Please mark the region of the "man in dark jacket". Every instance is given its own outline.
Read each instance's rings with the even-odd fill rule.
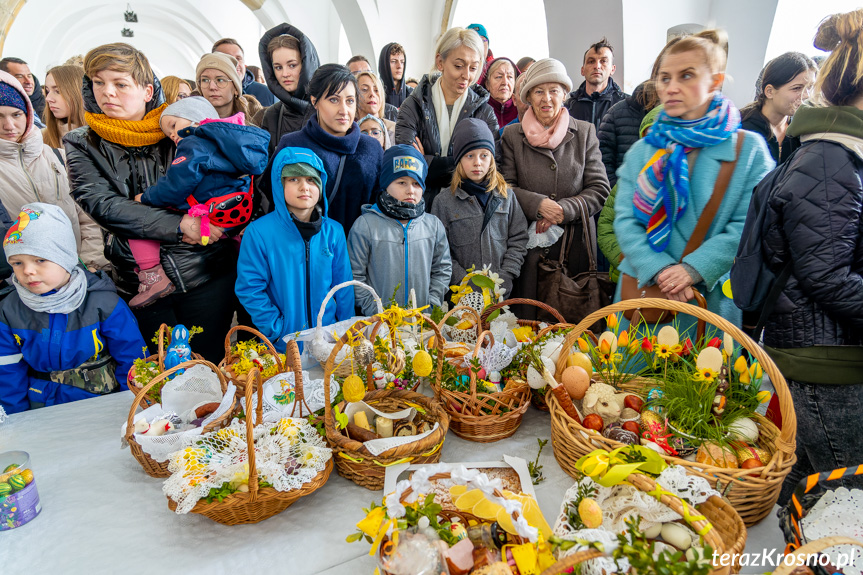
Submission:
[[[243,50],[236,40],[229,38],[222,38],[215,43],[212,48],[212,52],[220,52],[233,57],[237,60],[237,72],[242,81],[243,94],[248,94],[255,97],[263,107],[268,107],[274,104],[276,101],[275,97],[266,86],[255,81],[254,76],[247,68],[245,63]]]
[[[615,67],[613,63],[613,49],[604,36],[600,41],[594,44],[585,52],[581,72],[585,80],[575,91],[571,92],[565,104],[571,116],[576,119],[593,123],[598,131],[603,117],[612,105],[625,98],[626,94],[611,78],[615,71]]]
[[[13,57],[7,57],[0,60],[0,70],[7,72],[14,76],[22,85],[30,100],[36,115],[34,119],[37,128],[45,128],[45,124],[42,122],[41,117],[44,113],[44,109],[46,104],[42,88],[38,80],[31,72],[27,62],[19,58]]]
[[[410,94],[414,91],[405,85],[406,54],[403,47],[397,43],[389,43],[381,50],[379,61],[379,74],[386,93],[386,102],[398,108]]]

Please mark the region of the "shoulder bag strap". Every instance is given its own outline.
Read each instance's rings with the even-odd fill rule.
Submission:
[[[584,247],[589,251],[589,270],[592,274],[597,271],[597,245],[594,218],[590,216],[585,201],[581,198],[577,197],[577,203],[580,212],[583,229],[583,235]]]
[[[339,190],[340,182],[342,178],[343,171],[346,158],[346,155],[341,155],[340,158],[335,181],[332,192],[327,199],[330,204],[332,203],[337,194]]]
[[[741,151],[744,138],[744,132],[738,130],[735,160],[723,162],[716,180],[713,192],[710,199],[701,214],[694,230],[681,256],[681,260],[701,246],[718,211],[732,177]]]

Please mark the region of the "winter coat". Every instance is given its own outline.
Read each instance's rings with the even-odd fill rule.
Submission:
[[[552,199],[560,204],[564,212],[564,224],[573,225],[576,234],[568,260],[568,275],[573,276],[589,269],[588,246],[584,246],[579,203],[583,203],[589,216],[599,213],[610,191],[593,125],[571,118],[568,131],[560,145],[553,150],[535,147],[529,144],[520,123],[507,126],[501,141],[502,155],[501,172],[512,187],[529,223],[537,220],[539,205],[543,199]],[[542,256],[555,259],[559,257],[562,242],[559,241],[549,248],[532,248],[526,255],[520,276],[514,287],[514,296],[537,300],[538,265]],[[535,313],[534,308],[528,308],[524,313]]]
[[[487,265],[504,280],[503,286],[507,295],[511,294],[513,280],[519,276],[527,248],[527,221],[512,189],[504,196],[497,190],[493,191],[484,209],[476,198],[459,188],[454,192],[446,190],[438,195],[431,213],[441,220],[446,230],[452,262],[452,272],[451,285],[458,285],[467,274],[466,269],[473,266],[478,270]]]
[[[518,120],[518,111],[513,98],[511,98],[502,104],[493,98],[489,98],[488,102],[493,110],[499,126],[499,133],[502,134],[505,127],[512,122]]]
[[[388,121],[393,122],[394,125],[398,118],[398,108],[388,103],[384,103],[384,118]]]
[[[361,215],[362,205],[374,201],[383,154],[382,148],[377,140],[360,132],[358,125],[355,121],[345,136],[341,137],[331,135],[322,128],[318,122],[317,113],[314,113],[300,131],[285,135],[279,143],[278,150],[288,147],[299,147],[311,149],[323,162],[327,176],[326,193],[329,203],[329,217],[341,224],[345,231],[349,231],[357,218]],[[339,190],[332,196],[340,160],[344,155],[345,159]]]
[[[0,305],[0,403],[9,414],[29,409],[31,401],[49,406],[97,396],[79,388],[34,377],[31,370],[47,372],[77,368],[104,350],[118,363],[115,374],[121,389],[127,389],[127,375],[135,359],[144,357],[145,344],[135,319],[125,302],[120,299],[113,284],[103,272],[96,274],[85,271],[88,284],[88,292],[81,306],[70,314],[52,314],[34,311],[24,304],[15,290]]]
[[[780,146],[767,119],[759,109],[754,109],[743,113],[742,124],[742,128],[759,134],[766,140],[768,148],[774,160],[777,164],[781,164],[787,160],[795,150],[801,146],[800,138],[786,134]]]
[[[640,125],[647,112],[641,103],[640,98],[644,90],[644,84],[640,84],[631,95],[611,106],[603,118],[598,128],[598,135],[600,150],[610,185],[614,186],[617,180],[616,170],[622,165],[626,152],[640,137]]]
[[[189,210],[187,199],[190,195],[200,204],[214,198],[234,193],[244,193],[249,190],[250,178],[246,175],[261,175],[267,166],[269,133],[257,127],[218,122],[213,122],[181,131],[182,140],[178,144],[175,158],[166,174],[144,192],[141,202],[150,206],[165,207]]]
[[[626,95],[620,87],[614,82],[613,78],[609,77],[607,87],[601,92],[594,92],[588,95],[586,91],[586,82],[582,82],[578,89],[571,92],[564,104],[573,118],[592,123],[598,130],[604,116],[611,106],[624,99]]]
[[[298,29],[288,24],[279,24],[265,33],[259,43],[259,54],[262,70],[266,79],[268,90],[279,100],[265,110],[259,126],[270,133],[269,154],[272,156],[282,136],[286,134],[300,130],[312,112],[311,106],[306,90],[312,76],[320,65],[316,48],[310,39]],[[290,93],[280,84],[273,69],[272,60],[266,48],[272,39],[285,34],[291,35],[299,41],[301,54],[302,67],[296,90]]]
[[[135,270],[137,266],[128,244],[128,239],[146,239],[159,241],[161,245],[161,263],[168,277],[179,292],[187,292],[215,278],[232,273],[236,260],[236,254],[230,242],[216,242],[205,246],[182,243],[179,228],[183,214],[175,211],[153,207],[134,201],[135,196],[144,192],[164,175],[174,156],[174,144],[167,137],[150,146],[127,147],[105,140],[87,125],[69,133],[64,138],[71,193],[76,202],[105,230],[105,256],[113,264],[114,280],[119,290],[128,294],[137,293],[139,282]],[[101,113],[93,94],[91,82],[85,77],[83,91],[85,110],[94,113]],[[147,113],[164,102],[161,87],[156,80],[154,97],[147,105]]]
[[[264,85],[254,80],[254,76],[250,70],[246,70],[242,83],[243,93],[248,94],[256,98],[261,105],[265,108],[271,106],[276,103],[276,99],[272,92]]]
[[[712,195],[722,161],[734,161],[739,132],[717,145],[701,148],[695,161],[690,182],[690,194],[688,207],[674,225],[667,248],[662,252],[655,252],[648,243],[645,224],[636,220],[633,205],[637,177],[657,149],[641,139],[631,147],[618,173],[618,178],[614,230],[624,258],[618,267],[621,272],[637,278],[639,286],[653,285],[658,273],[668,266],[677,264],[695,228],[700,215]],[[693,286],[705,295],[709,310],[739,326],[741,322],[741,313],[731,299],[722,294],[721,285],[728,278],[732,263],[737,251],[753,188],[775,166],[763,138],[746,131],[745,139],[725,195],[705,239],[700,246],[682,260],[703,278]],[[679,315],[681,332],[696,322],[691,316]],[[620,298],[620,283],[618,283],[616,299]]]
[[[108,265],[103,253],[102,230],[76,205],[69,192],[69,183],[65,167],[53,150],[43,143],[42,132],[34,126],[33,111],[25,91],[19,90],[20,94],[28,105],[28,128],[21,143],[0,140],[0,201],[11,219],[15,220],[24,204],[35,202],[45,202],[59,206],[71,221],[80,259],[87,265],[100,268]],[[6,82],[13,77],[0,70],[0,80]]]
[[[425,213],[405,224],[382,213],[377,205],[365,205],[362,214],[348,235],[348,243],[353,279],[367,284],[374,289],[384,302],[392,296],[401,307],[408,307],[410,290],[415,290],[417,306],[434,305],[441,306],[448,288],[452,270],[452,264],[444,226],[433,214]],[[372,315],[377,311],[373,298],[366,290],[357,289],[355,295],[357,303],[363,314]]]
[[[322,209],[321,229],[307,241],[301,236],[282,196],[275,203],[275,211],[251,223],[246,229],[241,245],[241,253],[237,268],[236,294],[256,326],[281,353],[286,347],[284,336],[316,326],[318,313],[325,297],[333,286],[352,279],[344,231],[341,225],[328,217],[326,196],[322,196],[320,202]],[[303,162],[318,170],[324,183],[328,179],[321,160],[307,149],[286,148],[279,151],[275,157],[272,184],[274,188],[281,187],[281,172],[285,165]],[[353,317],[354,299],[352,290],[342,288],[327,304],[323,318],[323,326]]]
[[[399,108],[407,98],[412,93],[413,89],[406,86],[406,71],[400,81],[398,87],[395,87],[390,66],[390,52],[392,48],[397,43],[389,43],[382,48],[379,58],[379,64],[378,68],[381,82],[382,82],[386,96],[386,103],[387,103]],[[407,63],[405,54],[405,65],[404,70],[407,71]]]
[[[452,140],[448,150],[441,150],[440,135],[431,92],[433,84],[439,80],[439,75],[432,78],[425,74],[416,88],[400,109],[396,127],[395,144],[413,145],[415,137],[419,137],[428,166],[424,198],[427,210],[431,209],[434,199],[442,188],[449,187],[456,161],[452,156]],[[494,111],[488,103],[489,96],[487,91],[479,85],[472,85],[470,89],[458,120],[470,117],[478,118],[486,122],[495,138],[496,150],[499,150],[500,135]],[[496,158],[500,157],[496,151]]]

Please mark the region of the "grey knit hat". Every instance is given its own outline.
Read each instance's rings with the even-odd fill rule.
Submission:
[[[559,83],[565,86],[567,94],[571,91],[573,87],[572,81],[568,75],[565,66],[558,60],[551,58],[545,58],[534,63],[523,75],[525,76],[519,96],[522,101],[527,103],[527,95],[533,88],[540,84],[552,82]]]
[[[4,239],[3,245],[6,258],[16,255],[27,255],[43,258],[59,265],[71,273],[78,262],[77,245],[71,222],[62,209],[52,204],[38,203],[30,203],[22,207],[17,219],[9,229]]]
[[[198,124],[205,119],[218,119],[219,115],[215,108],[201,95],[178,100],[164,109],[160,117],[171,116],[182,118]]]
[[[464,155],[473,150],[480,149],[487,149],[494,155],[495,149],[495,145],[493,135],[486,122],[477,118],[466,118],[457,123],[452,135],[452,140],[453,156],[456,162],[460,161]]]
[[[238,95],[242,97],[243,93],[242,82],[238,75],[237,68],[238,63],[236,59],[224,53],[211,53],[203,55],[196,68],[196,75],[195,79],[199,89],[203,91],[200,85],[201,74],[207,69],[214,69],[220,71],[233,83]]]

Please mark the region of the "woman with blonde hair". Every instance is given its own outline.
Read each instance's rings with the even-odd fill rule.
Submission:
[[[500,139],[497,119],[489,103],[489,92],[475,83],[483,69],[482,59],[484,50],[482,41],[476,31],[457,27],[448,30],[439,40],[436,47],[434,65],[430,75],[424,75],[417,87],[400,106],[395,135],[396,144],[413,145],[425,158],[429,166],[424,197],[427,209],[431,209],[434,200],[441,188],[449,186],[456,163],[452,151],[452,134],[457,123],[469,117],[479,118],[486,123],[493,134],[496,149]]]
[[[184,99],[191,96],[192,88],[186,81],[176,76],[167,76],[161,79],[162,87],[165,96],[166,104],[170,105],[174,103],[179,99]]]
[[[46,127],[42,130],[44,143],[55,149],[63,149],[62,139],[65,134],[72,130],[84,125],[84,107],[81,93],[83,74],[83,67],[65,65],[52,68],[48,71],[44,85],[45,89],[46,105],[44,120]]]
[[[372,72],[364,71],[356,74],[358,85],[357,114],[358,119],[370,115],[382,119],[389,134],[390,140],[394,140],[395,120],[399,110],[391,105],[386,103],[382,81]]]

